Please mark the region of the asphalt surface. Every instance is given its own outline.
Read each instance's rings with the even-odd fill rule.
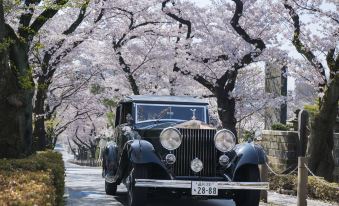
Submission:
[[[122,185],[118,186],[117,196],[112,196],[106,195],[104,189],[104,180],[101,176],[101,168],[95,167],[90,167],[78,166],[67,161],[74,158],[61,147],[57,147],[56,150],[62,153],[66,168],[65,187],[65,200],[67,206],[91,206],[98,205],[127,206],[127,189]],[[232,200],[194,200],[172,199],[161,197],[153,197],[147,206],[225,206],[236,206]],[[296,197],[287,195],[283,195],[272,192],[269,192],[268,197],[269,204],[261,203],[260,206],[275,205],[281,205],[285,206],[292,205],[296,205]],[[308,200],[308,206],[331,206],[332,204],[319,201]]]

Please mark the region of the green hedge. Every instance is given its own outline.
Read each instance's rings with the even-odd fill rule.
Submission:
[[[289,127],[287,125],[279,123],[276,123],[272,125],[271,128],[272,130],[285,131],[289,131]]]
[[[339,190],[335,188],[339,188],[339,183],[331,183],[327,182],[324,180],[321,181],[312,176],[308,176],[308,197],[316,199],[324,200],[339,203]],[[288,190],[293,191],[293,194],[297,194],[297,176],[295,175],[289,175],[285,176],[271,176],[269,177],[270,185],[270,189],[278,191],[278,192],[282,190]]]
[[[64,185],[64,165],[61,154],[51,151],[44,152],[41,152],[24,159],[0,159],[0,185],[4,188],[0,188],[0,191],[7,191],[7,193],[3,193],[0,197],[0,205],[41,205],[40,202],[44,205],[63,205]]]

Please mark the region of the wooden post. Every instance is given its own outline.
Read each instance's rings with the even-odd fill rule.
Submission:
[[[305,166],[306,163],[307,165],[307,158],[305,157],[298,157],[298,177],[297,196],[297,206],[307,206],[307,188],[308,176],[308,172]]]
[[[261,181],[264,182],[268,182],[268,169],[266,164],[261,164],[263,165],[259,165],[260,175]],[[265,190],[261,190],[260,197],[261,200],[265,203],[267,203],[267,191]]]

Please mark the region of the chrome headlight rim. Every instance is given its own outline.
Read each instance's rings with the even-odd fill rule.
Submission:
[[[182,136],[180,132],[177,128],[172,127],[168,127],[168,128],[163,129],[161,133],[160,134],[160,142],[162,146],[166,149],[170,151],[177,150],[175,149],[179,148],[182,143]],[[164,144],[162,140],[162,136],[169,130],[171,130],[176,132],[177,133],[180,140],[180,143],[177,145],[171,148],[170,148],[165,145]]]
[[[236,145],[236,138],[233,132],[227,129],[223,129],[221,130],[220,130],[215,134],[214,139],[214,143],[216,148],[221,152],[226,153],[233,150]],[[217,146],[217,142],[216,140],[217,138],[220,133],[227,133],[231,135],[232,137],[233,142],[233,146],[228,149],[223,149]]]

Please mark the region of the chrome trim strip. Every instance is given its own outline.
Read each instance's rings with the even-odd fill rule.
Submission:
[[[182,180],[165,180],[145,179],[135,179],[135,186],[138,187],[146,187],[167,188],[183,188],[190,189],[191,187],[192,181]],[[269,188],[269,183],[267,182],[217,182],[218,184],[218,189],[233,189],[258,190],[268,190]]]

